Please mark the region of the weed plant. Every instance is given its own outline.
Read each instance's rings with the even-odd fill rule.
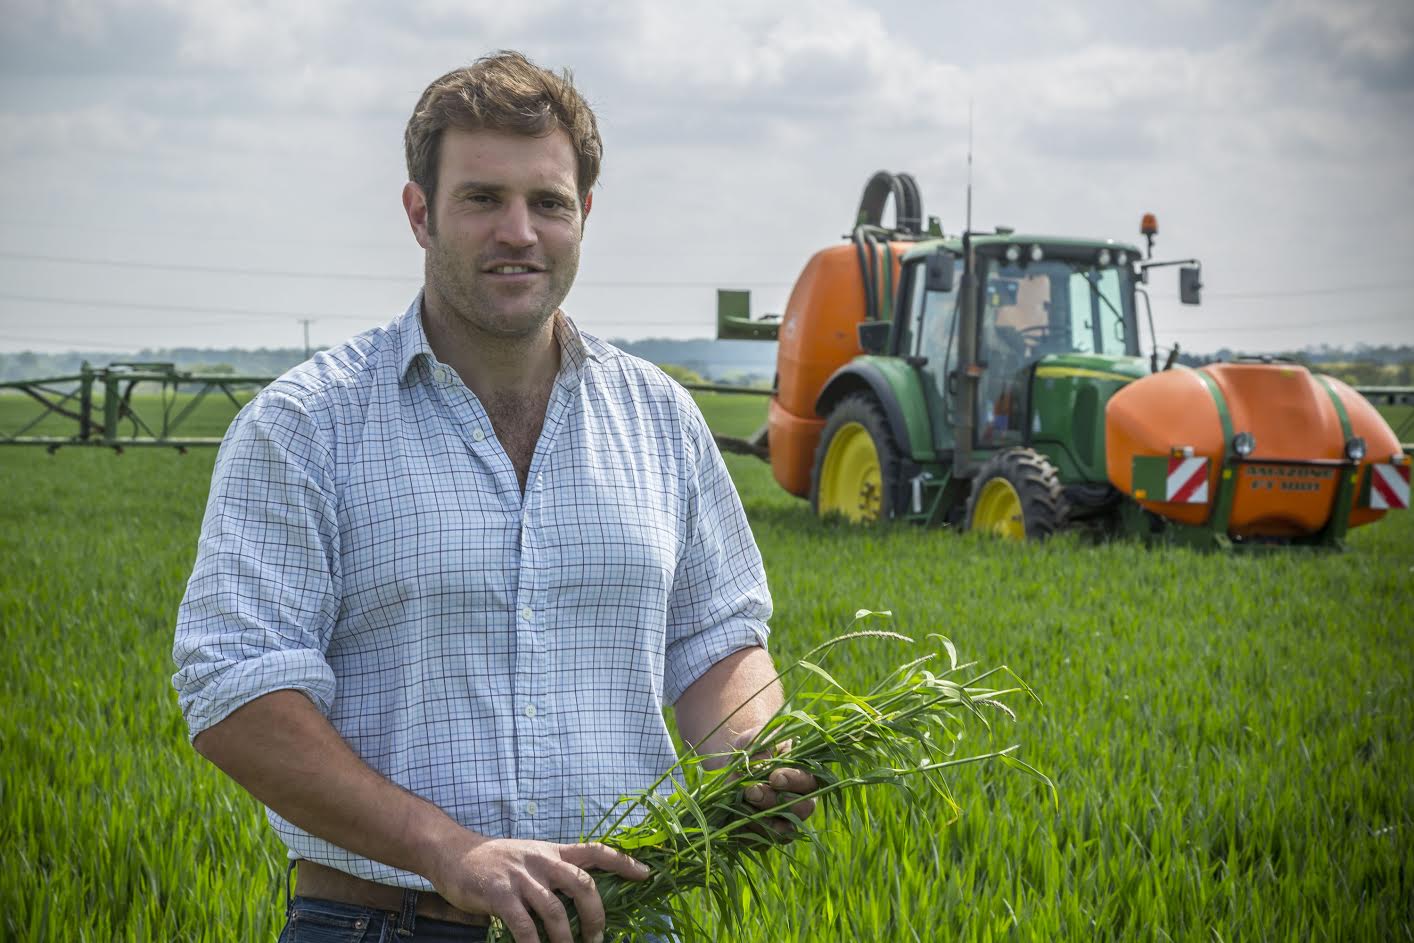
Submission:
[[[982,753],[958,752],[969,725],[991,732],[990,713],[1016,719],[1005,699],[1023,693],[1036,697],[1005,666],[978,673],[973,664],[958,664],[954,644],[939,635],[930,637],[947,654],[948,666],[930,671],[939,652],[930,652],[897,666],[865,692],[847,690],[822,666],[823,657],[838,645],[886,642],[913,644],[912,639],[894,632],[862,630],[846,633],[816,647],[779,673],[788,691],[786,706],[767,722],[750,743],[725,755],[709,755],[690,749],[648,792],[622,800],[585,837],[629,853],[652,870],[650,878],[640,883],[606,873],[596,877],[611,940],[631,941],[676,931],[690,939],[710,939],[699,910],[682,899],[683,893],[701,888],[714,918],[737,938],[747,918],[742,902],[759,882],[759,856],[785,849],[771,820],[786,820],[795,839],[810,839],[810,829],[790,811],[800,800],[812,800],[832,809],[846,791],[865,786],[891,785],[915,801],[917,785],[926,785],[948,808],[957,809],[943,772],[965,765],[998,759],[1050,781],[1014,756],[1016,745]],[[788,767],[812,774],[817,788],[802,794],[778,793],[776,805],[762,809],[747,803],[743,790],[768,783],[773,772]],[[1017,681],[1006,689],[984,686],[996,676]],[[490,937],[497,943],[509,940],[509,934],[497,926]],[[859,610],[854,620],[891,614]],[[578,916],[571,911],[571,928],[578,935]]]

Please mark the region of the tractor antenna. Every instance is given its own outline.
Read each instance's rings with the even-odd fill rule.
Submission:
[[[973,152],[973,100],[969,98],[969,129],[967,163],[966,225],[966,231],[970,232],[972,228],[972,184]]]

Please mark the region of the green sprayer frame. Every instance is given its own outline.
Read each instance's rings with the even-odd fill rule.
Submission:
[[[0,382],[0,391],[13,390],[28,396],[41,405],[41,412],[14,434],[0,436],[0,445],[44,446],[52,452],[63,446],[92,446],[112,448],[119,452],[128,447],[168,447],[183,452],[188,448],[220,445],[221,437],[184,437],[180,433],[187,419],[209,394],[224,395],[237,409],[242,405],[235,392],[257,389],[271,383],[275,377],[231,374],[208,374],[179,371],[174,364],[163,362],[115,362],[97,369],[85,362],[77,375]],[[159,386],[162,402],[160,415],[143,415],[133,405],[132,396],[139,383]],[[76,431],[70,436],[26,435],[47,418],[58,415],[75,423]],[[179,405],[177,394],[184,391],[196,394]]]
[[[30,397],[42,407],[38,414],[13,434],[0,433],[0,445],[45,447],[52,453],[62,447],[85,446],[111,448],[120,453],[128,447],[170,447],[184,453],[190,447],[219,446],[221,437],[181,436],[182,427],[198,406],[208,395],[224,396],[238,409],[243,405],[235,393],[254,391],[274,381],[275,377],[181,371],[169,362],[115,362],[96,369],[85,362],[77,374],[53,377],[0,382],[0,394],[11,391]],[[162,403],[159,414],[143,413],[133,404],[133,393],[140,383],[159,387]],[[52,415],[74,422],[75,432],[67,436],[26,434]],[[713,384],[683,384],[691,391],[771,396],[772,390]],[[719,446],[726,450],[766,457],[764,446],[726,437],[718,437]],[[195,393],[189,399],[179,400],[178,393]]]

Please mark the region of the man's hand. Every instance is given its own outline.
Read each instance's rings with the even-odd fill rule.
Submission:
[[[605,913],[594,880],[587,869],[610,871],[630,880],[646,880],[650,874],[648,867],[621,852],[597,843],[569,845],[527,840],[485,839],[467,832],[467,840],[449,851],[429,878],[442,896],[457,908],[473,913],[488,913],[500,918],[517,943],[537,943],[539,938],[532,914],[540,920],[552,943],[573,943],[567,911],[555,894],[560,891],[573,900],[578,913],[583,943],[600,943],[605,929]]]
[[[745,788],[743,795],[747,802],[759,809],[764,810],[774,808],[787,800],[790,795],[804,795],[818,788],[817,779],[803,770],[792,768],[778,768],[770,774],[766,784],[756,783]],[[782,816],[774,816],[767,820],[767,825],[774,834],[788,841],[796,830],[793,822]],[[814,799],[801,799],[788,807],[788,811],[803,821],[813,813],[816,804]],[[746,749],[762,728],[757,727],[743,732],[734,740],[735,749]],[[776,755],[789,753],[790,741],[785,741],[776,747]]]

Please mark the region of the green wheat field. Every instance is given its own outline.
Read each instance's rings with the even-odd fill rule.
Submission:
[[[1352,533],[1349,553],[1222,557],[1119,543],[1094,547],[1069,536],[1041,545],[1015,545],[902,525],[859,530],[817,521],[752,458],[727,456],[764,556],[775,600],[772,643],[778,661],[789,661],[846,628],[858,608],[894,611],[883,627],[919,637],[939,631],[980,666],[1009,665],[1044,703],[1016,702],[1018,722],[997,726],[993,746],[1020,744],[1019,756],[1054,779],[1055,796],[1039,781],[996,763],[961,768],[948,779],[961,815],[927,793],[867,792],[816,816],[817,843],[798,843],[754,878],[748,925],[718,938],[745,941],[1151,940],[1414,941],[1414,516],[1399,513]],[[43,449],[0,448],[0,940],[272,940],[282,922],[283,853],[256,803],[190,749],[169,680],[172,624],[192,561],[215,451]],[[765,411],[761,398],[704,395],[700,404],[719,433],[749,434]],[[900,661],[897,650],[859,646],[828,666],[843,683],[866,686]],[[213,401],[190,434],[220,435],[233,410]],[[14,430],[33,409],[0,396],[0,432]]]

